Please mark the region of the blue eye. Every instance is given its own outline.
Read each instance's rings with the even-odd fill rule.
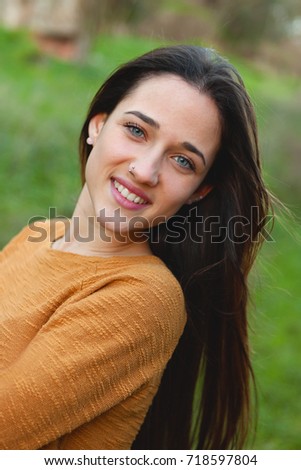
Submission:
[[[144,131],[136,124],[132,123],[128,123],[125,125],[128,130],[129,128],[130,133],[135,137],[140,138],[145,136]]]
[[[193,170],[194,168],[193,164],[190,161],[190,160],[183,156],[179,155],[174,157],[175,160],[181,167],[186,168]]]

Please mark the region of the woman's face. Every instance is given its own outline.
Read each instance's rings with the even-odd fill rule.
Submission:
[[[91,211],[108,230],[123,232],[155,225],[172,216],[186,203],[190,203],[206,194],[209,188],[201,184],[212,165],[219,146],[221,134],[219,112],[214,102],[182,79],[174,75],[166,74],[142,81],[115,109],[110,115],[98,115],[92,118],[89,127],[89,135],[93,142],[93,147],[86,165],[86,183],[90,199]]]

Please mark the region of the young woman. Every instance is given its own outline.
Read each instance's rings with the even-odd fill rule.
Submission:
[[[221,449],[242,447],[250,427],[250,383],[253,377],[249,353],[246,309],[248,300],[247,277],[261,241],[265,217],[269,208],[269,197],[261,176],[254,112],[241,78],[231,64],[211,50],[193,46],[174,46],[153,51],[122,66],[104,83],[93,100],[81,133],[80,146],[83,186],[71,220],[60,223],[56,220],[35,223],[27,227],[6,246],[1,255],[1,400],[1,446],[6,449]]]

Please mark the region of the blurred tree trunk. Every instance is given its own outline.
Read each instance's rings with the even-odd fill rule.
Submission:
[[[67,59],[84,59],[86,55],[92,40],[100,28],[107,29],[115,25],[134,24],[154,6],[152,0],[0,0],[0,21],[12,28],[26,27],[32,31],[41,49],[46,52]]]
[[[40,42],[41,47],[45,49],[49,52],[53,52],[66,58],[75,59],[83,59],[86,55],[91,41],[98,29],[101,11],[100,2],[96,0],[34,0],[34,3],[30,27],[36,34]]]
[[[85,57],[92,39],[98,31],[101,19],[105,13],[106,1],[92,0],[0,0],[0,20],[7,26],[11,28],[25,27],[33,32],[41,48],[48,53],[56,55],[66,59],[82,59]]]
[[[32,0],[0,0],[0,21],[6,26],[10,28],[17,28],[24,25],[28,23],[28,18],[30,17],[32,4]]]

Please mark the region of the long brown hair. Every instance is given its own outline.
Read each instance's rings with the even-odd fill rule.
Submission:
[[[81,133],[80,150],[83,183],[85,167],[91,148],[86,142],[90,118],[99,113],[111,113],[119,102],[143,80],[159,74],[170,73],[179,76],[203,93],[211,97],[219,110],[222,126],[222,135],[220,149],[205,181],[215,187],[204,199],[190,206],[185,205],[169,221],[150,230],[150,245],[154,254],[161,258],[178,279],[184,292],[188,317],[187,325],[178,345],[165,371],[157,394],[133,446],[136,449],[222,449],[243,447],[251,424],[251,385],[254,380],[249,351],[247,311],[248,297],[247,277],[263,238],[259,233],[264,232],[265,220],[270,207],[270,198],[262,180],[257,135],[256,121],[253,108],[240,75],[230,63],[212,50],[200,47],[184,45],[167,47],[154,50],[125,64],[109,77],[94,97]]]

